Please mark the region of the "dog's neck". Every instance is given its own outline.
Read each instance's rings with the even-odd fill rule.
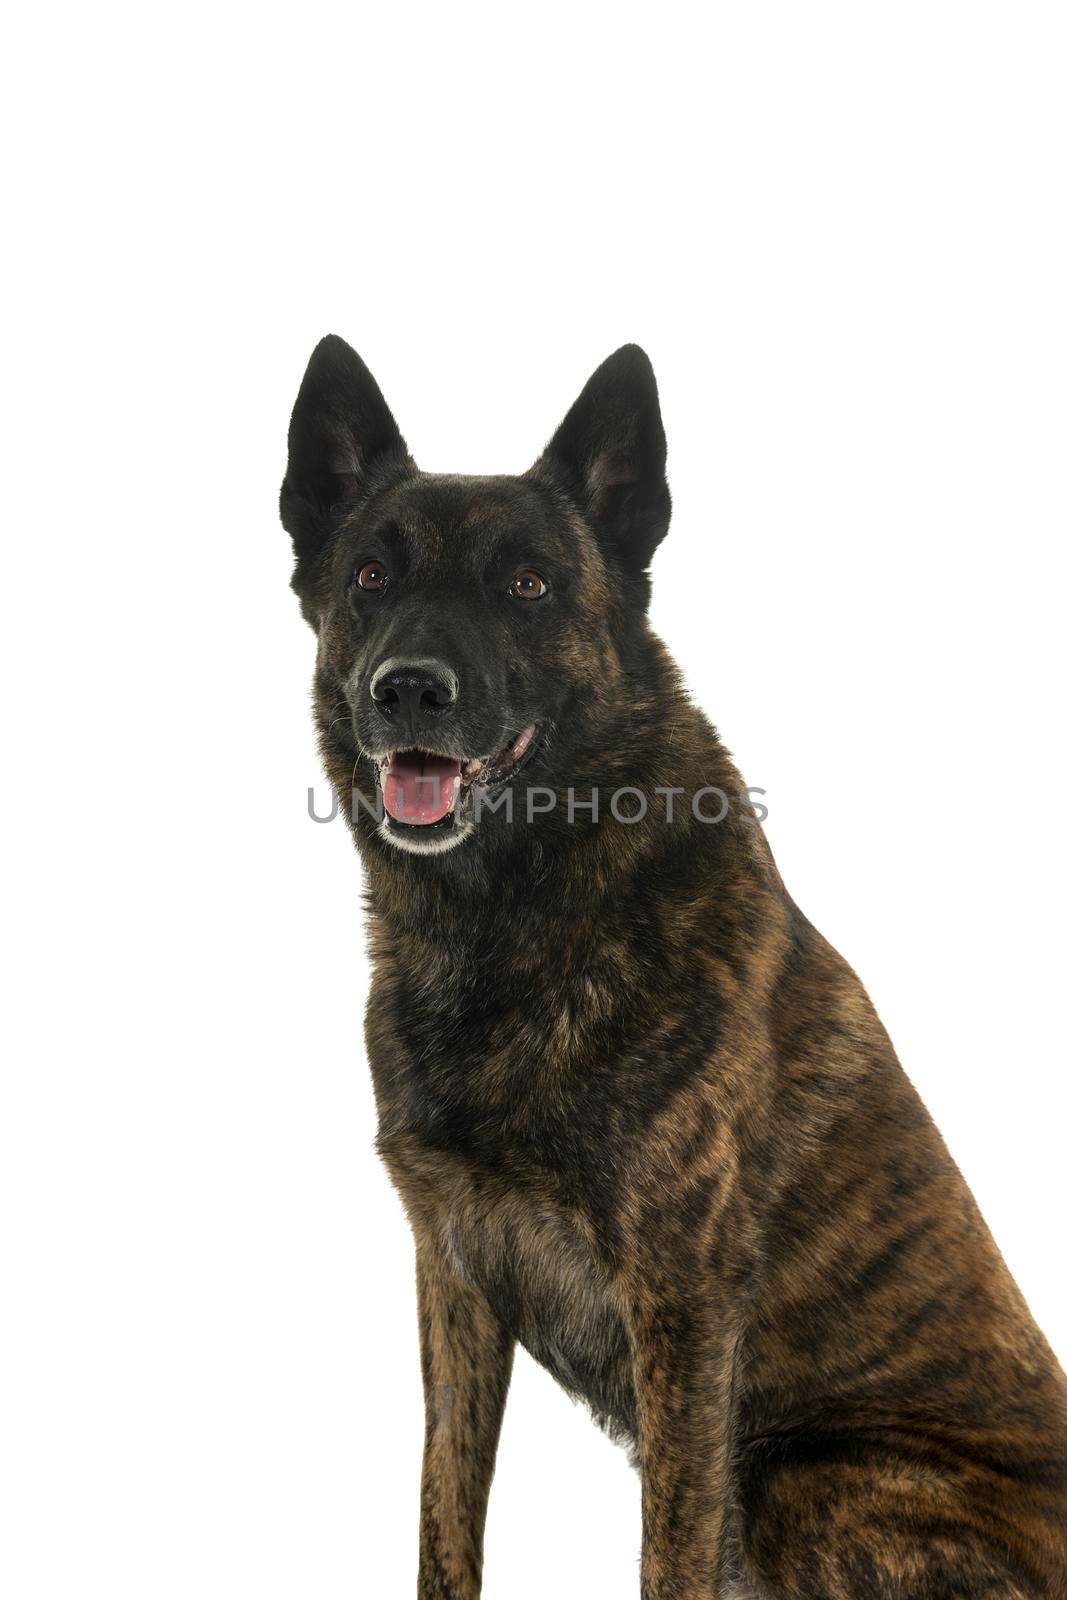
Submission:
[[[709,722],[687,701],[674,702],[671,722],[659,721],[656,733],[634,746],[633,758],[610,787],[601,786],[598,820],[579,807],[569,821],[564,798],[551,815],[475,834],[444,855],[426,858],[403,854],[374,836],[370,820],[354,829],[365,865],[368,909],[378,938],[387,942],[393,959],[412,972],[452,960],[466,965],[512,959],[550,966],[562,943],[572,950],[575,919],[581,918],[590,948],[617,919],[619,905],[653,908],[668,883],[677,899],[713,908],[716,885],[739,868],[773,876],[774,870],[763,833],[750,811],[741,778]],[[621,820],[611,811],[611,795],[624,786],[647,799],[647,813],[638,821]],[[720,822],[711,821],[721,809],[717,792],[727,795],[730,811]],[[619,810],[636,809],[636,797],[620,796]],[[575,785],[575,798],[588,800],[588,789]],[[700,818],[693,811],[693,796],[701,794]],[[516,948],[520,922],[526,954]],[[568,781],[555,780],[564,797]]]
[[[468,964],[526,958],[514,948],[520,923],[525,943],[537,946],[536,960],[551,966],[554,946],[573,948],[574,917],[581,917],[595,946],[599,930],[617,922],[620,903],[631,905],[635,918],[658,901],[666,883],[675,896],[713,909],[716,883],[739,868],[773,879],[774,868],[762,829],[752,817],[742,779],[712,725],[684,693],[672,657],[654,636],[644,633],[620,668],[628,675],[624,710],[583,710],[582,736],[567,741],[578,754],[562,757],[558,740],[547,769],[530,772],[528,781],[557,795],[552,812],[526,820],[524,784],[516,787],[514,821],[492,816],[452,849],[438,854],[407,854],[380,837],[375,815],[376,771],[354,751],[332,714],[338,698],[330,685],[315,685],[320,743],[326,767],[363,859],[373,944],[384,941],[402,967],[415,973],[451,960]],[[639,805],[633,790],[648,804],[639,821],[621,820],[612,810],[612,797],[625,818]],[[719,792],[728,799],[729,814],[717,821]],[[595,821],[587,804],[595,787],[600,807]]]

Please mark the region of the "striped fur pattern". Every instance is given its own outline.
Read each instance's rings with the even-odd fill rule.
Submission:
[[[858,978],[790,900],[761,829],[741,807],[712,827],[656,796],[642,822],[522,813],[527,787],[714,786],[738,796],[742,779],[647,623],[648,562],[669,518],[662,425],[648,359],[628,346],[599,370],[534,468],[522,478],[452,478],[419,473],[370,374],[342,341],[326,340],[313,357],[294,415],[282,512],[298,555],[294,585],[320,641],[314,704],[326,768],[344,803],[376,799],[375,710],[364,689],[376,663],[400,650],[447,662],[461,685],[453,736],[473,756],[513,726],[537,725],[543,736],[515,782],[515,821],[492,816],[447,852],[396,850],[362,808],[352,826],[364,863],[373,983],[365,1030],[380,1118],[379,1149],[406,1208],[414,1237],[426,1415],[418,1592],[421,1600],[477,1600],[484,1519],[515,1343],[520,1342],[630,1452],[642,1478],[641,1600],[1062,1600],[1067,1594],[1067,1385],[942,1141],[902,1068]],[[502,583],[520,559],[547,574],[548,602],[510,604]],[[352,571],[371,557],[389,566],[391,587],[373,599],[352,592]]]

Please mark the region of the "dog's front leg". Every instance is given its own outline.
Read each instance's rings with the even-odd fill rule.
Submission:
[[[660,1283],[643,1284],[633,1298],[630,1328],[638,1418],[642,1500],[641,1600],[718,1600],[730,1460],[730,1412],[735,1341],[731,1320],[719,1308]]]
[[[418,1300],[426,1421],[421,1498],[418,1600],[477,1600],[481,1590],[482,1544],[487,1501],[515,1347],[479,1290],[459,1276],[433,1243],[417,1242]]]

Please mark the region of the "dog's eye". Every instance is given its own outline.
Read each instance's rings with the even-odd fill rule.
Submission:
[[[528,600],[536,600],[548,593],[548,585],[541,575],[532,569],[523,569],[513,579],[509,588],[509,592],[513,597]]]
[[[357,575],[356,582],[362,590],[376,592],[383,590],[386,586],[388,581],[388,574],[384,566],[380,561],[373,560],[364,564],[360,569]]]

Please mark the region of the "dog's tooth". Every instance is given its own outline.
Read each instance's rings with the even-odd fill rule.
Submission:
[[[478,758],[472,758],[465,762],[463,768],[464,776],[468,778],[473,778],[482,770],[483,762]]]

